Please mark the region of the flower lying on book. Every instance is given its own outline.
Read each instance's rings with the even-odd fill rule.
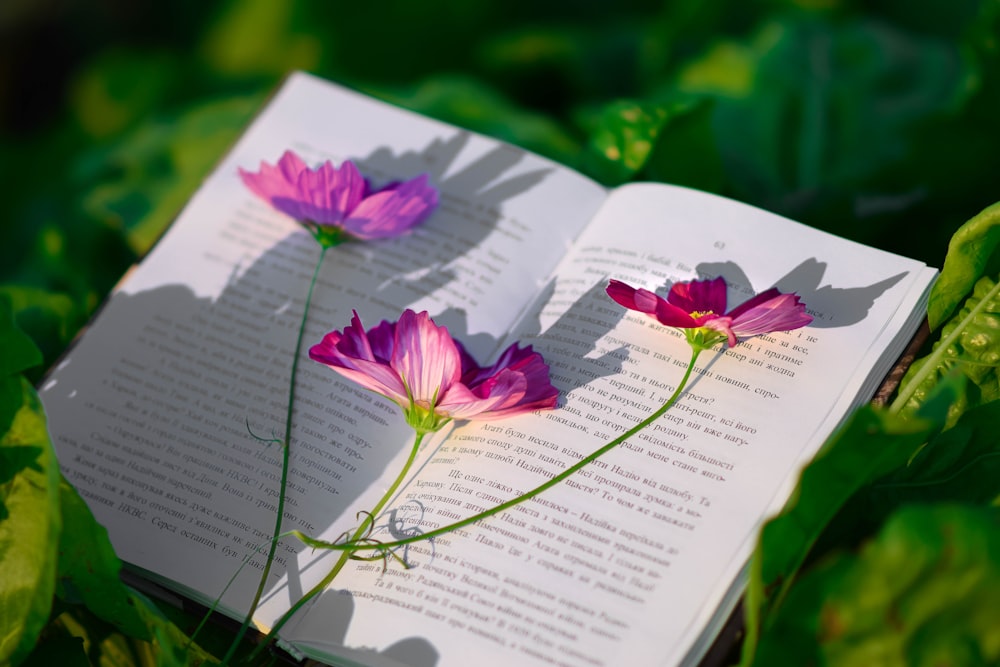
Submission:
[[[342,331],[332,331],[308,351],[311,358],[330,367],[345,377],[389,398],[401,406],[408,422],[418,433],[434,432],[453,419],[496,419],[555,406],[559,392],[550,383],[547,363],[530,346],[522,348],[516,343],[507,348],[492,366],[480,367],[459,342],[453,339],[446,328],[436,325],[425,312],[417,313],[407,308],[396,323],[385,321],[366,332],[358,315],[354,313],[351,324]]]
[[[632,287],[620,281],[611,280],[606,290],[612,299],[626,308],[648,314],[665,326],[681,328],[691,345],[705,349],[725,340],[731,346],[736,345],[739,339],[774,332],[793,330],[807,325],[814,319],[806,313],[805,306],[795,293],[782,293],[775,288],[768,289],[726,313],[727,289],[725,279],[719,277],[713,280],[696,280],[684,283],[675,283],[665,299],[646,289]]]
[[[429,216],[438,203],[438,194],[425,175],[400,183],[392,183],[375,192],[351,161],[345,161],[338,170],[328,161],[311,170],[298,155],[289,150],[284,153],[275,166],[262,162],[258,173],[239,169],[239,175],[248,188],[279,211],[292,217],[310,231],[321,247],[308,288],[291,363],[288,400],[282,449],[282,468],[273,536],[257,588],[246,617],[222,664],[227,663],[247,628],[260,600],[272,566],[282,524],[290,456],[289,451],[298,363],[313,294],[326,252],[332,247],[351,240],[375,240],[399,235],[411,229]]]
[[[375,191],[350,160],[346,161],[337,169],[328,161],[311,170],[297,154],[289,150],[284,153],[275,166],[262,161],[258,173],[239,169],[239,174],[247,187],[277,210],[295,219],[309,230],[321,245],[330,247],[351,239],[366,240],[393,237],[408,231],[421,222],[433,211],[438,201],[438,191],[429,185],[427,175],[422,175],[404,182],[395,182]]]

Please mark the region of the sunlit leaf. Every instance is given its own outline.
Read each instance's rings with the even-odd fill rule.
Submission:
[[[1000,241],[1000,202],[985,209],[971,219],[955,232],[950,242],[941,273],[931,292],[928,303],[928,320],[932,329],[936,329],[949,317],[968,294],[978,279],[984,275],[997,275],[1000,270],[1000,254],[995,252]]]
[[[31,651],[48,617],[55,585],[58,540],[61,526],[58,491],[59,472],[53,449],[49,440],[41,405],[34,391],[26,381],[21,381],[20,406],[9,428],[0,441],[0,573],[0,664],[20,661]]]
[[[1000,508],[951,505],[905,507],[890,519],[880,533],[857,553],[840,553],[803,575],[760,640],[753,662],[760,665],[815,665],[903,667],[949,665],[993,665],[1000,659],[1000,528]]]
[[[834,434],[815,458],[802,472],[798,484],[782,511],[763,526],[752,561],[747,596],[748,630],[748,646],[753,647],[755,635],[788,593],[799,570],[825,529],[849,499],[860,489],[906,463],[940,422],[936,418],[927,421],[916,419],[904,420],[883,410],[868,406],[858,410],[841,430]]]
[[[60,486],[63,527],[59,542],[59,562],[57,580],[58,588],[57,593],[64,601],[84,604],[97,616],[131,637],[149,640],[151,636],[140,615],[135,608],[131,593],[124,585],[119,576],[121,564],[109,542],[106,529],[96,522],[88,507],[73,488],[64,480]]]
[[[604,106],[588,131],[590,158],[587,170],[607,185],[615,185],[628,181],[644,167],[652,152],[662,129],[674,111],[669,105],[643,104],[631,101],[620,101]]]
[[[953,424],[963,412],[968,409],[1000,398],[1000,375],[997,370],[1000,365],[1000,283],[994,283],[989,277],[983,277],[976,283],[972,293],[958,313],[941,328],[941,337],[928,356],[914,362],[902,380],[896,403],[909,410],[918,408],[943,378],[952,373],[960,373],[968,378],[967,389],[956,398],[949,411],[948,423]]]

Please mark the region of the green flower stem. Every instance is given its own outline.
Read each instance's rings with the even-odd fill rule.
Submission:
[[[236,636],[221,663],[222,667],[227,665],[245,634],[261,599],[272,565],[281,529],[285,503],[290,454],[290,444],[297,372],[308,315],[314,290],[326,253],[330,246],[321,243],[319,256],[308,288],[292,361],[284,435],[282,442],[282,467],[274,530],[266,560],[259,583],[247,614]]]
[[[697,359],[703,348],[693,347],[692,357],[685,373],[677,388],[664,404],[647,418],[589,455],[532,490],[520,496],[489,509],[456,522],[421,534],[392,542],[377,544],[357,544],[350,542],[338,544],[324,544],[324,548],[353,552],[364,550],[385,550],[433,538],[474,523],[517,505],[538,495],[564,480],[656,421],[660,417],[677,401],[684,389],[693,371]],[[310,546],[318,546],[314,541],[309,541]],[[299,533],[295,533],[297,537],[302,537]]]
[[[1000,292],[1000,282],[998,282],[954,329],[950,334],[939,342],[933,351],[923,362],[922,366],[899,393],[889,408],[889,412],[894,414],[899,413],[928,376],[937,370],[942,359],[951,347],[965,331],[968,324],[994,300]]]
[[[339,573],[353,554],[355,550],[345,549],[331,570],[321,582],[315,586],[301,598],[282,616],[264,639],[255,649],[250,656],[250,660],[254,659],[262,650],[268,646],[277,633],[298,610],[327,587]],[[392,498],[408,474],[417,454],[425,433],[417,432],[408,458],[398,476],[378,502],[365,517],[361,524],[347,543],[355,543],[365,537],[381,511]]]
[[[476,522],[505,510],[536,496],[559,483],[653,423],[675,404],[689,381],[699,355],[705,347],[692,345],[692,355],[685,373],[676,389],[664,404],[647,418],[589,455],[532,490],[516,498],[452,524],[418,535],[393,542],[374,544],[359,543],[367,528],[364,523],[349,541],[344,543],[329,543],[311,539],[297,531],[290,532],[310,546],[344,551],[331,572],[281,617],[275,626],[251,657],[263,649],[290,618],[309,600],[327,587],[354,553],[364,550],[378,550],[382,551],[435,537]],[[406,466],[389,491],[367,518],[368,523],[378,514],[403,479],[416,452],[416,445]],[[418,445],[423,434],[417,436]]]

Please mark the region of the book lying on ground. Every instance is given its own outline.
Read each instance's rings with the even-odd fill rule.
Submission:
[[[845,240],[725,198],[664,184],[629,184],[610,191],[574,172],[524,151],[381,103],[303,73],[290,76],[141,264],[117,288],[89,329],[47,378],[41,392],[63,469],[105,526],[120,557],[142,575],[203,603],[222,597],[221,610],[238,619],[248,609],[273,524],[280,473],[280,446],[264,441],[283,434],[292,353],[318,246],[306,230],[254,197],[237,175],[293,148],[309,162],[353,160],[378,184],[427,172],[442,196],[437,212],[409,235],[392,240],[342,245],[327,253],[308,318],[305,350],[327,331],[347,327],[354,308],[368,328],[407,309],[426,310],[485,365],[514,339],[541,351],[562,394],[558,408],[496,422],[455,424],[425,441],[411,477],[377,523],[376,540],[447,524],[528,491],[640,421],[661,405],[683,375],[690,351],[682,336],[612,302],[603,291],[610,277],[661,292],[671,282],[722,275],[728,282],[730,307],[771,286],[799,293],[815,320],[805,329],[755,338],[702,356],[684,397],[656,423],[565,482],[510,511],[402,552],[411,569],[394,562],[353,562],[279,634],[285,644],[316,660],[371,665],[638,665],[695,664],[739,595],[741,576],[761,522],[784,502],[801,467],[852,408],[869,397],[919,323],[934,270],[914,261]],[[399,471],[414,437],[397,407],[303,356],[299,369],[284,527],[330,541],[356,526]],[[328,572],[336,556],[285,538],[255,623],[264,630]]]

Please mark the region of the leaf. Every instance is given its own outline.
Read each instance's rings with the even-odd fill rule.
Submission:
[[[764,627],[789,591],[813,546],[844,504],[861,488],[906,463],[940,422],[934,418],[905,420],[884,410],[867,405],[853,414],[848,423],[825,443],[819,454],[803,469],[798,484],[782,511],[763,526],[751,563],[746,602],[748,624],[746,645],[752,653],[757,632]]]
[[[34,381],[65,350],[78,330],[86,322],[86,312],[73,301],[68,294],[19,285],[1,285],[0,290],[0,299],[9,299],[17,325],[25,331],[41,351],[40,364],[29,371],[27,365],[22,370]],[[23,363],[30,359],[24,357]]]
[[[721,192],[726,181],[721,155],[717,145],[713,126],[714,102],[707,98],[692,100],[688,105],[678,109],[661,130],[655,146],[641,175],[642,179],[669,183],[710,192]]]
[[[16,324],[14,320],[10,300],[0,293],[0,432],[6,432],[14,417],[23,404],[23,390],[19,372],[41,363],[42,359],[41,353],[30,337],[25,334]],[[8,476],[0,472],[0,483],[8,481]]]
[[[892,667],[996,664],[1000,657],[1000,525],[1000,508],[945,505],[904,507],[889,520],[879,534],[857,553],[840,553],[804,575],[761,638],[753,662],[762,665],[795,664]]]
[[[938,328],[953,312],[970,291],[978,279],[984,275],[997,275],[1000,271],[1000,255],[995,253],[1000,239],[1000,201],[988,207],[962,225],[952,236],[942,270],[930,294],[928,304],[928,320],[932,330]]]
[[[0,504],[4,509],[4,515],[0,520],[0,606],[0,664],[17,663],[30,653],[48,617],[55,585],[57,547],[61,526],[58,491],[59,470],[46,428],[42,407],[32,387],[23,379],[20,383],[21,403],[8,430],[0,440]]]
[[[42,362],[42,355],[38,348],[30,337],[17,327],[14,321],[12,305],[10,298],[0,293],[0,376],[14,375]],[[0,423],[0,427],[5,427],[7,423]]]
[[[891,494],[898,505],[908,501],[949,501],[982,504],[988,504],[1000,498],[1000,441],[997,437],[996,427],[1000,420],[1000,401],[994,401],[965,412],[954,426],[931,439],[909,465],[877,484],[874,490],[880,494]]]
[[[905,189],[883,190],[883,174],[906,158],[914,125],[960,106],[968,95],[967,64],[956,44],[922,33],[908,32],[868,16],[846,14],[837,20],[821,20],[804,12],[760,16],[759,28],[749,38],[715,42],[681,68],[676,77],[679,92],[712,97],[716,102],[713,121],[715,142],[721,152],[730,196],[864,242],[878,241],[884,226],[869,225],[864,211],[884,205],[913,205],[917,183],[905,183]]]
[[[104,527],[97,523],[89,509],[72,486],[63,479],[59,487],[63,521],[63,529],[59,539],[58,596],[66,602],[82,603],[97,616],[130,637],[149,640],[151,635],[140,614],[135,608],[132,593],[122,582],[119,575],[122,564],[115,554]]]
[[[957,397],[950,407],[947,423],[952,426],[962,413],[971,408],[1000,398],[1000,376],[997,371],[1000,364],[1000,284],[984,276],[976,284],[971,295],[957,314],[941,328],[941,339],[935,343],[929,355],[914,362],[900,383],[900,390],[892,409],[914,410],[924,403],[937,385],[948,375],[960,373],[969,379],[966,391]]]
[[[597,119],[589,130],[588,155],[590,159],[585,168],[599,180],[608,185],[617,185],[629,180],[644,167],[653,150],[660,132],[672,114],[670,106],[653,103],[640,103],[632,101],[617,101],[602,108]]]

